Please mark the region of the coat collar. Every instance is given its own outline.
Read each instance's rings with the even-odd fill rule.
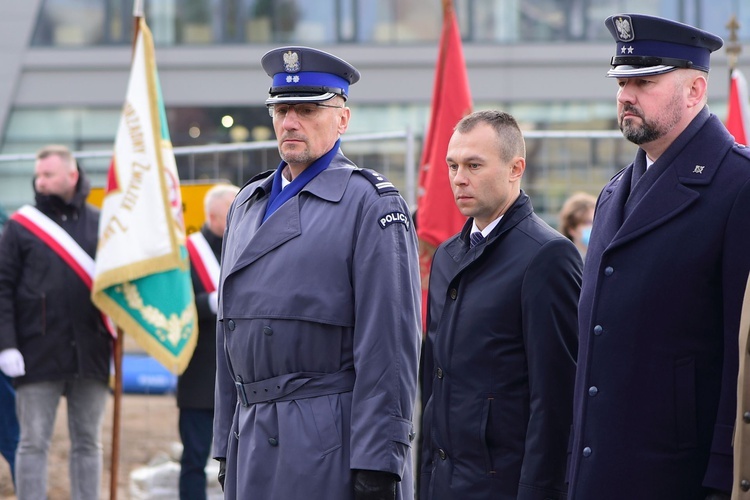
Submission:
[[[353,169],[347,167],[356,167],[339,149],[328,167],[309,182],[300,192],[306,192],[328,201],[337,202],[342,199]],[[258,200],[266,196],[271,192],[273,181],[273,175],[269,175],[260,181],[238,205],[240,206],[246,203],[250,200]]]
[[[717,117],[704,108],[686,129],[651,167],[647,174],[651,177],[649,183],[643,186],[639,183],[634,194],[635,200],[630,214],[625,218],[623,209],[630,193],[630,182],[633,168],[632,164],[614,177],[601,194],[597,214],[601,213],[603,219],[597,223],[599,235],[592,236],[611,248],[627,242],[669,221],[697,201],[701,194],[694,187],[710,184],[726,154],[732,148],[733,140]],[[635,162],[645,161],[645,152],[639,148]]]
[[[274,214],[261,224],[272,184],[272,176],[265,178],[251,190],[247,198],[239,201],[232,218],[234,240],[231,245],[232,255],[223,256],[229,270],[228,275],[237,270],[250,264],[281,245],[301,234],[300,211],[300,194],[308,193],[321,199],[334,203],[340,202],[344,195],[350,178],[354,171],[354,164],[342,154],[339,150],[329,166],[309,182],[300,193],[283,204]]]
[[[521,221],[533,213],[533,208],[529,196],[521,189],[520,194],[509,210],[504,214],[502,219],[487,237],[485,245],[479,245],[473,249],[470,248],[469,237],[473,224],[473,218],[469,218],[464,225],[460,233],[446,243],[445,249],[454,261],[461,262],[467,256],[472,257],[465,264],[474,260],[488,248],[493,245],[506,233],[516,226]]]

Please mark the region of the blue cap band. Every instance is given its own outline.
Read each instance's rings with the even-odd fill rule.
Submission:
[[[317,86],[341,89],[344,95],[348,95],[349,82],[341,77],[330,73],[314,72],[307,72],[304,71],[296,73],[278,73],[273,76],[273,88],[279,88],[288,87],[291,92],[296,87],[312,87]]]
[[[616,56],[645,56],[668,57],[674,59],[680,59],[691,61],[693,68],[700,69],[708,71],[710,63],[710,50],[698,47],[652,40],[640,40],[629,42],[617,42],[617,52]]]

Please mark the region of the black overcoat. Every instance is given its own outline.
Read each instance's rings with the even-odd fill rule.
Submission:
[[[213,409],[215,392],[216,352],[216,315],[209,306],[209,294],[204,286],[194,265],[191,264],[191,275],[198,319],[198,337],[195,349],[187,367],[178,379],[177,388],[177,403],[179,408],[186,409]],[[220,262],[222,237],[214,235],[205,224],[200,230],[212,251],[217,261]]]
[[[572,408],[573,386],[577,346],[576,311],[581,281],[581,257],[573,244],[534,215],[530,200],[523,192],[484,243],[469,250],[468,235],[473,220],[468,221],[463,231],[440,246],[433,259],[429,289],[428,330],[423,359],[424,394],[423,443],[420,500],[470,500],[563,499],[566,493],[565,473]]]

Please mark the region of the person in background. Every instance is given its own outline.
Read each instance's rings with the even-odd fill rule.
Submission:
[[[722,38],[697,28],[663,18],[636,14],[617,14],[604,21],[617,44],[607,76],[616,79],[618,124],[625,138],[639,146],[633,163],[615,175],[600,193],[584,273],[579,310],[579,349],[576,385],[569,498],[577,500],[623,499],[656,500],[696,500],[727,498],[732,488],[732,437],[735,423],[738,365],[738,335],[743,293],[750,268],[750,150],[737,145],[718,117],[706,107],[710,54],[722,47]]]
[[[565,499],[565,481],[577,348],[577,302],[581,285],[582,261],[573,244],[535,215],[530,199],[519,187],[526,168],[524,139],[515,118],[501,111],[478,111],[463,118],[455,128],[447,149],[448,172],[457,207],[468,219],[462,231],[439,246],[433,258],[429,284],[428,327],[423,360],[423,443],[419,500],[472,500]]]
[[[20,433],[18,421],[16,414],[15,393],[12,383],[12,379],[0,371],[0,452],[7,462],[10,470],[11,478],[14,478],[15,466],[15,455],[17,448]],[[4,226],[8,219],[6,211],[0,205],[0,236]]]
[[[183,448],[180,464],[179,489],[180,500],[205,500],[207,496],[207,483],[205,469],[211,450],[214,408],[216,360],[216,313],[218,305],[217,290],[219,276],[221,249],[226,223],[227,211],[240,188],[230,184],[217,184],[209,189],[204,196],[205,222],[199,231],[189,235],[187,242],[191,265],[191,273],[194,293],[199,322],[197,343],[190,362],[177,381],[177,404],[179,408],[179,430]]]
[[[733,447],[734,466],[732,500],[750,500],[750,359],[750,352],[748,348],[750,344],[750,275],[746,286],[742,308],[739,335],[739,369],[737,395],[737,408]]]
[[[590,194],[583,192],[578,192],[573,194],[564,202],[559,214],[559,223],[558,228],[559,232],[573,242],[584,260],[590,238],[594,215],[594,211],[596,203],[596,197]]]
[[[90,299],[90,276],[83,271],[91,267],[97,244],[99,210],[85,202],[89,189],[88,181],[69,150],[65,146],[50,145],[38,151],[34,172],[35,205],[23,206],[11,216],[0,239],[0,370],[14,379],[18,420],[20,424],[20,440],[16,455],[15,479],[19,500],[45,499],[47,494],[47,459],[57,409],[61,396],[66,398],[70,442],[70,498],[76,500],[99,499],[102,468],[101,424],[109,391],[108,386],[112,339],[101,314]]]
[[[417,242],[406,202],[391,183],[377,172],[358,168],[340,152],[340,136],[347,130],[352,111],[346,106],[350,86],[359,80],[360,73],[343,59],[313,48],[292,46],[270,50],[260,62],[272,80],[268,105],[282,161],[276,170],[259,175],[245,185],[230,208],[222,255],[217,332],[217,387],[214,429],[214,456],[218,460],[226,499],[258,499],[404,500],[414,495],[411,449],[421,327],[421,297]]]

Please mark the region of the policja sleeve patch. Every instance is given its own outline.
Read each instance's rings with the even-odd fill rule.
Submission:
[[[402,224],[409,230],[411,223],[409,216],[402,212],[397,211],[393,211],[385,214],[378,218],[378,222],[381,228],[384,229],[393,224],[397,223]]]

